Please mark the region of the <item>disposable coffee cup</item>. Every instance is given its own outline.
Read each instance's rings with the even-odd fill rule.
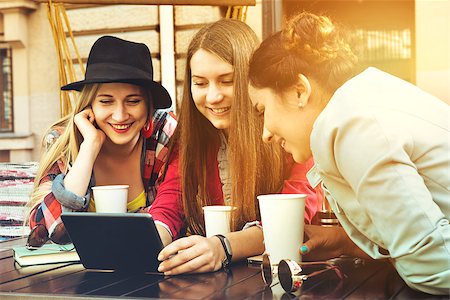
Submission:
[[[104,186],[98,186],[92,187],[95,205],[96,212],[103,213],[127,213],[128,192],[129,186],[127,185],[106,185]]]
[[[219,234],[225,235],[231,231],[230,224],[231,216],[231,212],[236,208],[232,206],[203,206],[206,233],[206,237],[210,237]]]
[[[304,223],[304,215],[306,194],[270,194],[268,195],[261,195],[257,196],[259,203],[263,232],[265,248],[265,253],[270,255],[270,261],[273,266],[277,266],[280,261],[284,259],[289,259],[297,262],[301,262],[301,258],[299,250],[303,243]]]

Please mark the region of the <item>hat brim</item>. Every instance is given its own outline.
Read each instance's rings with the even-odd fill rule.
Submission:
[[[78,91],[80,92],[86,84],[105,83],[112,83],[117,82],[133,84],[141,86],[150,90],[152,95],[153,105],[155,109],[164,109],[172,107],[172,101],[170,96],[167,90],[160,84],[154,81],[143,79],[119,79],[115,80],[107,79],[101,79],[97,78],[95,79],[87,79],[80,81],[74,82],[61,87],[61,90],[67,91],[72,90]]]

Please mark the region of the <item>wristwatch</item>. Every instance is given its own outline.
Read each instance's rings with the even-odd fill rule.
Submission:
[[[232,258],[232,251],[231,246],[228,240],[224,235],[218,234],[216,235],[215,235],[220,241],[224,249],[225,254],[225,258],[222,263],[222,268],[227,269],[231,262]]]

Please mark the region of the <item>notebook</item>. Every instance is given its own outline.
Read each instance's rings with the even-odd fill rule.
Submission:
[[[77,253],[74,248],[73,244],[63,245],[59,245],[50,243],[44,245],[38,249],[32,250],[27,249],[25,246],[17,247],[13,247],[14,258],[19,265],[22,266],[37,265],[55,263],[71,262],[75,262],[79,261],[79,257]]]
[[[133,272],[157,272],[157,268],[159,264],[157,257],[163,246],[159,235],[151,215],[147,213],[102,213],[80,212],[64,212],[61,216],[67,231],[78,253],[81,262],[85,268],[90,269],[111,270]]]

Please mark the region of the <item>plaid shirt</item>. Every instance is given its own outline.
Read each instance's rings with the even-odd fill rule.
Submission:
[[[163,167],[167,159],[168,150],[167,146],[177,124],[173,114],[164,110],[157,110],[153,117],[153,132],[151,136],[144,140],[144,150],[141,157],[143,171],[142,181],[143,181],[146,194],[146,205],[149,206],[155,198],[158,187],[162,179]],[[42,178],[38,188],[43,195],[42,200],[32,208],[29,219],[31,229],[37,224],[44,224],[51,234],[56,225],[62,222],[60,216],[63,211],[69,211],[71,210],[61,205],[55,197],[52,191],[52,182],[57,175],[63,173],[65,166],[63,162],[59,159]],[[46,142],[51,145],[59,136],[65,128],[55,128],[48,136]]]

